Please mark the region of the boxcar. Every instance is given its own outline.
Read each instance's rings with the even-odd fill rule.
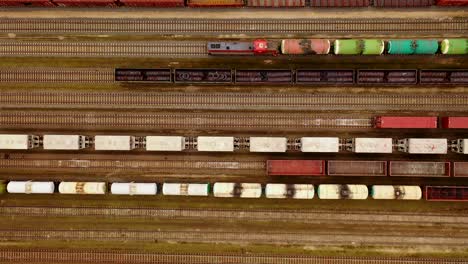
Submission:
[[[185,6],[185,1],[183,0],[119,0],[119,2],[128,7],[181,7]]]
[[[422,189],[418,186],[403,186],[381,185],[372,185],[370,192],[373,199],[387,199],[410,200],[420,200],[422,197]]]
[[[287,138],[283,137],[250,137],[250,152],[286,152],[287,148]]]
[[[468,162],[454,162],[453,165],[454,167],[453,172],[453,176],[456,177],[468,177]]]
[[[120,150],[118,151],[127,150],[131,150],[135,148],[136,146],[135,138],[132,136],[112,136],[102,135],[98,135],[96,136],[95,137],[95,150]]]
[[[0,137],[0,149],[21,150],[25,150],[34,148],[39,146],[40,144],[40,139],[39,137],[34,135],[16,134],[1,134]]]
[[[387,161],[357,161],[335,160],[330,160],[326,163],[328,164],[327,173],[330,176],[387,176]]]
[[[422,117],[408,116],[404,117],[394,116],[377,116],[374,121],[374,127],[377,128],[438,128],[438,122],[437,117]]]
[[[243,0],[187,0],[187,5],[190,7],[242,7],[244,4]]]
[[[347,184],[343,185],[335,184],[320,184],[317,190],[317,194],[320,199],[358,199],[363,200],[368,198],[368,190],[366,185],[355,185]]]
[[[310,0],[310,5],[313,7],[365,7],[369,6],[369,0]]]
[[[393,138],[355,138],[348,140],[349,144],[348,150],[357,153],[393,153],[393,144],[392,146]]]
[[[468,1],[466,0],[437,0],[437,5],[440,6],[468,6]]]
[[[53,7],[56,5],[51,2],[52,1],[46,0],[0,0],[0,6],[21,6],[40,7]]]
[[[320,176],[325,175],[325,160],[267,160],[267,174],[273,176],[273,175],[296,176]]]
[[[185,149],[185,137],[181,136],[146,136],[146,150],[149,151],[181,151]]]
[[[85,148],[89,146],[90,142],[89,137],[80,135],[43,135],[43,148],[49,150],[77,150]]]
[[[468,201],[468,186],[426,186],[425,192],[425,196],[426,200],[431,201]]]
[[[442,128],[449,128],[458,129],[462,128],[463,129],[468,128],[468,117],[445,117],[441,118],[441,124]]]
[[[339,146],[340,146],[338,137],[302,137],[301,140],[301,152],[309,152],[330,153],[334,153],[339,152]]]
[[[447,154],[448,148],[448,143],[447,139],[423,138],[410,138],[408,139],[404,139],[398,140],[398,151],[405,152],[411,154]]]
[[[305,0],[247,0],[247,6],[250,7],[304,7],[305,5]]]
[[[274,198],[279,199],[283,198],[304,199],[313,199],[314,195],[314,186],[310,184],[266,184],[265,191],[265,196],[268,198]]]
[[[67,7],[117,7],[116,1],[114,0],[54,0],[54,3],[58,5],[58,6]]]
[[[415,161],[389,161],[389,176],[408,177],[450,177],[450,162],[437,162]]]
[[[198,151],[222,152],[233,152],[234,150],[234,137],[224,137],[218,136],[214,137],[206,136],[201,136],[197,137],[197,147]]]
[[[434,4],[434,0],[374,0],[374,6],[377,7],[424,7],[431,6]]]

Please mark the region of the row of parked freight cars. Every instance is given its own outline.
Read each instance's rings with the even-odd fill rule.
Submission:
[[[119,68],[115,70],[115,81],[120,82],[138,82],[192,84],[220,84],[253,85],[268,84],[289,85],[293,84],[302,85],[379,85],[398,86],[419,84],[420,85],[451,85],[468,84],[468,70],[464,69],[427,70],[407,69],[361,69],[357,70],[351,69],[299,69],[295,70],[285,69],[186,69],[127,69]]]
[[[257,39],[252,41],[234,42],[221,41],[213,42],[208,42],[207,47],[209,55],[276,55],[280,54],[287,55],[324,55],[332,53],[336,55],[377,55],[388,54],[393,55],[434,54],[438,53],[452,55],[468,53],[468,39],[445,39],[440,41],[433,39],[393,39],[389,40],[375,39],[339,39],[335,40],[323,39],[285,39],[280,41],[272,41],[261,39]]]
[[[366,7],[370,6],[379,7],[423,7],[435,5],[442,6],[462,6],[467,5],[467,0],[0,0],[0,6],[27,6],[50,7],[60,6],[61,7],[116,7],[120,6],[133,7],[182,7],[186,6],[193,7],[304,7],[308,6],[315,7]]]
[[[314,185],[308,184],[286,184],[270,183],[263,186],[258,183],[234,183],[218,182],[213,184],[213,188],[211,192],[209,183],[162,183],[162,194],[166,196],[210,196],[228,198],[234,197],[245,198],[261,198],[263,193],[265,198],[282,199],[288,198],[297,199],[313,199],[316,192],[319,199],[350,199],[363,200],[368,198],[369,194],[374,199],[420,200],[423,195],[421,187],[417,186],[373,185],[369,188],[365,185],[357,184],[319,184],[316,190]],[[158,195],[158,183],[110,183],[110,188],[106,182],[59,182],[57,191],[62,194],[106,194],[109,190],[112,195]],[[7,184],[0,183],[0,193],[51,194],[56,192],[55,182],[11,181]],[[425,186],[425,200],[437,200],[468,201],[468,187],[442,186]]]
[[[0,150],[23,150],[40,147],[46,150],[78,150],[87,148],[93,145],[95,151],[127,151],[142,147],[147,151],[174,151],[195,150],[201,152],[233,152],[239,150],[247,150],[251,152],[281,152],[294,151],[324,153],[336,153],[342,150],[357,153],[373,153],[390,154],[396,151],[412,154],[447,154],[448,150],[462,154],[468,154],[468,139],[460,139],[448,140],[444,138],[407,138],[403,139],[381,138],[360,138],[341,139],[337,137],[304,137],[298,138],[276,137],[244,137],[222,136],[201,136],[195,137],[173,136],[140,136],[118,135],[97,135],[93,137],[80,135],[44,135],[40,136],[23,134],[0,134]]]

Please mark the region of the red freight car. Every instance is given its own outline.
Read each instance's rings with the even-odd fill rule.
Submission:
[[[310,5],[313,7],[365,7],[369,6],[369,0],[310,0]]]
[[[437,5],[440,6],[468,6],[468,0],[437,0]]]
[[[304,7],[305,5],[305,0],[247,0],[247,6],[250,7]]]
[[[430,162],[408,161],[389,161],[389,176],[414,177],[450,177],[450,162]]]
[[[58,6],[65,7],[117,7],[116,0],[54,0],[54,4],[55,2]]]
[[[273,175],[296,176],[318,176],[325,175],[325,160],[267,160],[267,171],[268,175]]]
[[[454,162],[454,169],[453,176],[456,177],[468,177],[468,162]]]
[[[187,5],[190,7],[242,7],[244,4],[243,0],[188,0]]]
[[[468,117],[445,117],[441,118],[441,124],[443,128],[468,128]]]
[[[328,161],[328,166],[327,171],[329,176],[387,176],[387,161],[353,161],[333,160]]]
[[[434,2],[433,0],[374,0],[374,6],[379,7],[422,7],[431,6],[435,3]]]
[[[55,6],[53,3],[48,0],[0,0],[0,6],[22,6],[41,7],[50,7]]]
[[[185,6],[185,4],[184,0],[119,0],[119,2],[128,7],[181,7]]]
[[[437,117],[407,117],[385,116],[377,116],[374,121],[374,127],[377,128],[437,128]]]
[[[425,196],[426,200],[431,201],[468,201],[468,186],[426,186],[425,192]]]

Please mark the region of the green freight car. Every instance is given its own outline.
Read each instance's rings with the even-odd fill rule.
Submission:
[[[468,54],[468,39],[444,39],[441,43],[441,53],[444,54],[457,55],[461,55]]]
[[[436,54],[438,50],[439,46],[437,40],[388,40],[388,54],[399,55],[425,54]]]
[[[383,40],[371,39],[364,39],[360,40],[356,39],[350,39],[348,40],[335,40],[334,45],[334,53],[337,55],[381,55],[384,51],[385,45]]]
[[[0,194],[6,193],[6,182],[4,181],[0,181]]]

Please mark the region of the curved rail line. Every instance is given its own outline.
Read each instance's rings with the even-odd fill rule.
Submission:
[[[425,245],[468,246],[468,238],[461,236],[431,235],[431,234],[423,236],[419,234],[365,234],[341,233],[331,235],[327,232],[316,231],[312,233],[274,232],[248,232],[240,231],[236,232],[232,231],[214,231],[176,230],[166,231],[136,230],[63,230],[54,229],[52,230],[47,229],[43,230],[34,229],[30,230],[0,229],[1,235],[0,240],[4,241],[45,240],[49,240],[120,241],[124,239],[127,241],[166,241],[224,243],[243,243],[247,242],[254,243],[277,244],[304,244],[337,245],[349,244],[372,245]]]
[[[446,224],[464,225],[468,224],[468,217],[458,215],[409,213],[395,212],[390,213],[382,212],[342,212],[306,209],[302,210],[245,210],[223,209],[186,209],[176,208],[172,209],[154,208],[124,208],[94,207],[46,207],[42,206],[28,207],[19,206],[17,207],[0,207],[0,214],[4,216],[29,216],[48,217],[52,216],[65,217],[116,217],[139,218],[167,218],[171,219],[184,218],[219,219],[221,222],[224,219],[243,219],[248,220],[277,221],[310,222],[372,222],[376,223],[380,222],[406,223],[412,223],[420,225],[433,223]]]
[[[30,18],[26,19],[2,18],[0,22],[0,32],[43,33],[95,33],[99,34],[108,33],[146,33],[163,35],[172,34],[272,34],[288,34],[301,33],[305,34],[318,33],[363,33],[393,34],[397,32],[424,33],[443,32],[444,34],[451,33],[465,33],[468,29],[468,19],[464,18],[440,19],[338,19],[334,18],[326,19],[123,19],[65,18],[48,19]]]
[[[468,104],[468,95],[463,94],[451,95],[351,95],[325,94],[290,94],[210,93],[191,93],[127,92],[31,92],[1,92],[0,97],[0,103],[1,107],[19,108],[32,107],[37,108],[41,107],[54,108],[99,108],[108,109],[117,107],[122,108],[175,109],[220,110],[296,110],[310,111],[341,110],[409,110],[430,111],[434,110],[451,111],[465,111]]]
[[[463,259],[419,258],[369,257],[328,257],[297,255],[261,254],[208,254],[204,253],[194,254],[178,254],[156,253],[126,252],[87,250],[49,250],[29,249],[25,250],[17,249],[6,249],[0,249],[0,261],[7,261],[37,263],[45,262],[50,263],[73,263],[77,262],[84,263],[104,263],[127,264],[166,264],[175,263],[198,264],[202,263],[211,264],[224,264],[228,263],[247,264],[336,264],[463,264],[467,261]]]
[[[114,82],[114,69],[104,68],[70,68],[66,69],[62,68],[61,69],[55,68],[0,68],[0,82],[79,82],[81,83]]]
[[[125,129],[132,130],[151,129],[217,129],[221,130],[226,129],[246,130],[255,129],[263,130],[276,129],[299,131],[308,131],[315,128],[372,128],[372,117],[360,118],[332,116],[317,116],[298,114],[244,113],[194,113],[143,113],[121,112],[90,112],[62,111],[58,112],[48,111],[26,111],[3,110],[0,114],[0,129],[72,129],[78,131],[84,129],[100,130]]]
[[[204,41],[156,41],[134,42],[109,42],[105,41],[95,42],[39,42],[41,41],[29,42],[0,41],[0,56],[49,56],[68,57],[72,56],[85,57],[175,57],[208,56],[206,42]]]

